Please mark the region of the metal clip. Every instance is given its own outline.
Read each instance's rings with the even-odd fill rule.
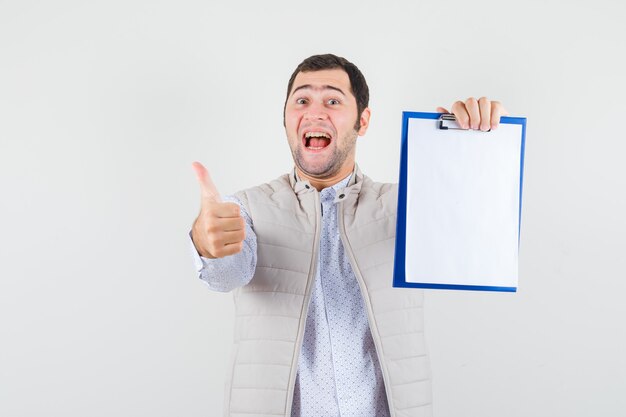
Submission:
[[[463,130],[456,121],[455,115],[451,114],[443,114],[439,117],[438,122],[438,128],[441,130],[448,130],[450,129]]]
[[[456,120],[455,116],[452,114],[442,114],[438,120],[438,128],[441,130],[467,130],[469,129],[464,129],[460,127]],[[491,131],[490,128],[487,132]]]

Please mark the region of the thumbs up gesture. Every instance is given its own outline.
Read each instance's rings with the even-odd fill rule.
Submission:
[[[198,253],[202,256],[208,258],[219,258],[235,254],[241,251],[245,237],[245,221],[241,215],[239,206],[235,203],[229,202],[222,202],[219,193],[206,168],[200,162],[195,162],[191,165],[196,174],[201,189],[201,210],[192,227],[192,239]]]

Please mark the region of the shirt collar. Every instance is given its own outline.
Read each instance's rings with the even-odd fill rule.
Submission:
[[[320,192],[321,201],[325,203],[330,202],[337,201],[335,198],[339,193],[342,190],[346,187],[352,174],[349,175],[339,182],[332,186],[324,189]]]
[[[355,164],[353,172],[341,181],[333,186],[327,188],[333,188],[339,195],[335,200],[343,199],[345,197],[351,194],[358,195],[363,181],[363,176],[357,164]],[[315,190],[308,180],[303,180],[299,178],[296,167],[294,167],[292,172],[289,177],[292,186],[295,193],[298,195],[309,192],[313,192]]]

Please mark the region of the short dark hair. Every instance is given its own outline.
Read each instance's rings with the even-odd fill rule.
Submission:
[[[355,130],[360,129],[360,118],[364,109],[368,107],[369,99],[369,89],[365,78],[358,67],[344,58],[331,54],[323,54],[321,55],[314,55],[307,58],[298,65],[289,79],[283,117],[284,116],[287,102],[295,79],[298,73],[303,72],[309,72],[339,68],[344,70],[348,75],[352,93],[356,99],[357,107],[357,117],[355,126]]]

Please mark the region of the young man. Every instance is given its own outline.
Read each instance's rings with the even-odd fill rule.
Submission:
[[[317,417],[428,416],[432,415],[429,367],[423,336],[422,291],[391,288],[396,224],[397,186],[377,183],[362,174],[355,162],[356,139],[366,133],[370,118],[368,85],[356,65],[332,54],[308,57],[296,68],[289,82],[284,111],[284,126],[295,164],[295,170],[269,183],[245,190],[223,203],[204,166],[193,163],[202,191],[202,209],[191,230],[198,273],[213,291],[234,291],[236,310],[234,355],[225,398],[225,416],[290,416]],[[453,104],[452,110],[463,127],[486,130],[497,127],[503,108],[498,102],[471,99]]]

